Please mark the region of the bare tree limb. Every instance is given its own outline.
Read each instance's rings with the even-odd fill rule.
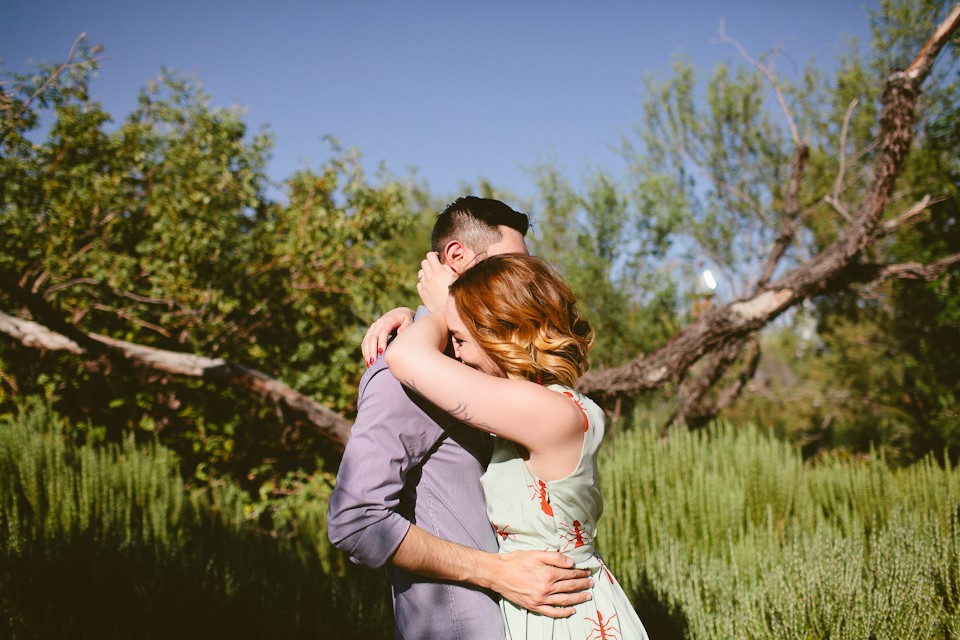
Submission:
[[[848,224],[852,221],[848,208],[840,201],[840,193],[842,189],[844,181],[846,165],[846,141],[850,119],[854,109],[858,103],[858,99],[854,98],[849,105],[844,117],[839,146],[839,168],[832,192],[833,193],[824,196],[823,201],[831,205],[837,213],[841,215]]]
[[[912,78],[921,80],[928,75],[934,61],[943,47],[960,25],[960,4],[957,4],[920,51],[905,73]]]
[[[719,369],[705,372],[713,380],[707,385],[699,388],[695,402],[689,404],[673,414],[677,425],[692,428],[702,427],[735,401],[755,374],[760,360],[761,352],[759,343],[755,336],[751,336],[745,340],[730,345],[725,349],[726,353],[717,358],[713,358],[711,365],[719,363]],[[737,360],[748,343],[752,352],[750,358],[737,376],[726,388],[721,391],[712,403],[707,404],[707,393]],[[665,434],[670,426],[670,422],[664,425],[663,431]]]
[[[66,62],[62,63],[56,70],[36,92],[30,96],[22,106],[19,111],[8,120],[9,125],[0,135],[0,144],[2,144],[6,137],[12,129],[14,121],[24,113],[32,102],[41,94],[65,71],[90,62],[99,62],[106,58],[96,58],[80,63],[74,63],[73,61],[76,56],[76,51],[79,44],[85,38],[86,34],[84,31],[76,40],[72,46]],[[94,52],[99,50],[100,45],[94,48]]]
[[[45,291],[43,295],[44,299],[49,301],[51,298],[53,293],[59,290],[67,288],[79,284],[83,284],[96,285],[100,282],[91,278],[77,278],[72,280],[50,286]]]
[[[837,176],[832,193],[833,201],[839,204],[840,193],[843,186],[846,163],[846,142],[850,120],[854,109],[859,102],[858,98],[854,98],[849,105],[844,117],[839,145],[839,167]]]
[[[710,418],[714,417],[722,410],[732,405],[755,374],[762,354],[759,342],[755,336],[751,336],[749,341],[752,348],[752,355],[744,368],[733,382],[725,389],[721,392],[709,412]]]
[[[919,202],[915,204],[902,213],[896,218],[885,223],[876,232],[877,237],[888,235],[892,233],[902,226],[913,224],[924,213],[931,201],[929,193]],[[940,198],[931,202],[940,202],[944,200]]]
[[[775,90],[780,105],[788,122],[794,142],[798,147],[802,144],[797,127],[786,103],[781,89],[772,68],[772,60],[770,68],[750,56],[739,42],[727,36],[725,32],[725,20],[721,18],[719,26],[720,41],[730,44],[736,48],[743,58],[762,72],[768,78]]]
[[[926,265],[917,262],[893,264],[852,264],[837,277],[831,289],[836,289],[853,284],[865,284],[876,285],[893,279],[916,280],[932,281],[940,277],[952,266],[960,263],[960,254],[953,254]]]
[[[121,359],[130,365],[146,371],[161,372],[177,376],[201,378],[212,381],[227,383],[253,392],[272,401],[312,424],[319,432],[343,447],[350,435],[351,422],[323,405],[259,371],[222,360],[158,349],[94,334],[83,334],[86,345],[92,342],[101,346],[112,362]],[[64,351],[89,358],[93,354],[75,341],[36,322],[21,320],[0,312],[0,332],[27,347],[52,351]]]
[[[823,200],[830,205],[847,223],[852,223],[852,218],[846,206],[841,202],[830,194],[823,197]]]
[[[735,361],[747,340],[747,338],[726,344],[723,348],[715,351],[708,356],[705,368],[695,378],[683,380],[678,390],[679,402],[677,407],[665,426],[664,431],[672,423],[682,426],[687,426],[703,414],[706,396]]]

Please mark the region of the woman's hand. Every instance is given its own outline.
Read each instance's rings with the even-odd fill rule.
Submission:
[[[456,279],[458,275],[450,266],[440,264],[438,252],[430,252],[422,262],[418,277],[417,289],[423,303],[429,311],[433,312],[445,306],[450,286]]]
[[[415,313],[412,309],[401,307],[387,312],[371,325],[367,331],[361,344],[362,353],[367,367],[371,366],[379,355],[383,354],[388,342],[390,334],[395,330],[398,334],[414,322]]]

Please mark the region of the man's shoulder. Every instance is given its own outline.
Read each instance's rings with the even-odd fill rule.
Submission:
[[[366,394],[371,392],[398,391],[402,393],[402,386],[390,371],[386,363],[386,359],[381,355],[366,371],[362,377],[358,386],[358,395],[361,400]]]
[[[417,433],[426,430],[432,440],[444,436],[444,430],[457,422],[454,418],[414,392],[403,386],[393,375],[385,363],[385,359],[381,357],[365,373],[360,383],[358,397],[358,416],[354,427],[354,431],[368,427],[376,429],[386,427],[397,433]]]

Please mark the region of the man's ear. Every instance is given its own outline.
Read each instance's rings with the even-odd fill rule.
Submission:
[[[446,245],[443,256],[445,265],[450,266],[453,270],[459,274],[469,262],[471,257],[472,251],[456,240],[454,240]]]

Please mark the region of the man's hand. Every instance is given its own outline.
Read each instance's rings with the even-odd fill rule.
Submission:
[[[378,356],[382,354],[387,345],[390,334],[395,330],[399,334],[405,328],[414,322],[415,311],[404,307],[400,307],[387,312],[370,326],[365,335],[361,344],[362,354],[368,367],[372,365]]]
[[[438,252],[429,252],[421,263],[421,269],[418,273],[417,289],[425,307],[432,313],[446,304],[450,284],[457,279],[457,274],[450,266],[440,264]]]
[[[521,607],[553,618],[568,617],[575,612],[573,606],[591,599],[590,594],[583,591],[594,585],[588,569],[575,569],[573,560],[556,551],[518,551],[505,554],[485,552],[438,538],[414,525],[410,525],[407,534],[388,562],[395,567],[435,579],[464,582],[491,589]]]
[[[551,551],[517,551],[496,556],[501,565],[490,579],[489,587],[520,607],[554,618],[568,617],[574,613],[573,605],[592,599],[590,594],[583,591],[594,585],[588,569],[575,569],[573,560],[559,552]]]

